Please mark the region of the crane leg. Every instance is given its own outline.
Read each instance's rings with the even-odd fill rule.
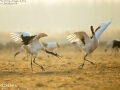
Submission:
[[[94,65],[94,63],[86,59],[86,56],[89,54],[86,54],[84,58],[85,60],[86,61],[87,61]]]
[[[31,69],[33,73],[32,62],[32,54],[31,56]]]
[[[82,69],[84,65],[84,63],[86,59],[85,59],[88,54],[87,53],[84,57],[84,59],[83,64],[79,67],[77,68]]]
[[[96,65],[94,63],[88,60],[85,61],[87,61],[94,65]]]
[[[84,59],[83,64],[82,64],[80,69],[82,69],[84,65],[85,61],[87,61],[94,65],[94,63],[86,59],[86,58],[88,54],[87,53],[84,57]]]
[[[116,50],[119,54],[119,50],[118,47],[116,47]]]
[[[111,56],[114,51],[114,48],[112,48],[112,51]]]
[[[50,57],[48,53],[47,57],[48,55],[48,59]]]
[[[42,66],[35,62],[35,57],[33,61],[33,62],[40,67],[41,67],[41,68],[44,72],[45,70]]]
[[[20,52],[16,52],[14,55],[14,60],[15,58]]]
[[[107,49],[105,49],[105,54],[107,51]]]

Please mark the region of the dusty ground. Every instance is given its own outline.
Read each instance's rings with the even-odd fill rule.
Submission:
[[[2,84],[6,85],[7,84],[14,84],[17,86],[15,87],[9,87],[11,88],[3,87],[1,85],[0,90],[4,90],[2,89],[5,88],[5,90],[120,90],[120,54],[113,55],[107,54],[106,54],[102,51],[96,50],[93,54],[88,56],[87,59],[90,60],[96,64],[97,65],[93,65],[88,62],[85,62],[85,65],[83,69],[78,69],[78,66],[82,64],[84,55],[84,54],[83,50],[81,53],[69,50],[67,51],[62,52],[62,50],[57,51],[59,52],[59,53],[62,57],[61,59],[55,58],[57,57],[52,57],[48,58],[47,56],[43,54],[44,52],[42,51],[40,52],[38,57],[36,60],[36,62],[40,64],[44,67],[46,71],[43,71],[37,66],[35,64],[33,65],[34,73],[31,72],[30,65],[30,57],[23,60],[22,59],[25,55],[25,53],[21,54],[16,57],[16,60],[13,59],[13,55],[15,51],[0,51],[0,85]]]

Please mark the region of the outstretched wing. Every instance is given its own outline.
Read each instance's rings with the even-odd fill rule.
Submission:
[[[44,37],[48,36],[48,35],[44,33],[41,33],[37,34],[33,40],[33,41],[38,40],[42,37]]]
[[[15,41],[17,41],[21,39],[24,45],[28,45],[30,42],[36,35],[32,35],[31,33],[25,32],[16,32],[14,33],[10,33],[10,34]]]
[[[100,25],[96,30],[95,35],[97,39],[97,41],[104,30],[105,30],[112,21],[112,19],[108,21],[100,24]]]
[[[32,47],[33,45],[35,49],[36,48],[39,47],[38,44],[41,44],[41,45],[44,50],[45,47],[39,42],[39,39],[48,35],[44,33],[40,33],[36,35],[29,43]]]
[[[26,37],[30,36],[28,37],[32,36],[32,34],[27,32],[13,32],[15,33],[10,33],[10,35],[14,40],[15,41],[22,40],[21,36]]]
[[[89,43],[91,40],[91,38],[83,31],[79,31],[81,32],[76,32],[68,36],[67,35],[67,39],[71,42],[75,42],[81,40],[82,41],[84,45]]]

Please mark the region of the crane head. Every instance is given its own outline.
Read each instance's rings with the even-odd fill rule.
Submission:
[[[93,35],[95,35],[94,30],[92,25],[90,28]]]

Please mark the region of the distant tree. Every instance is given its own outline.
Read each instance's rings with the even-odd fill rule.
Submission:
[[[4,49],[4,45],[2,44],[0,44],[0,50],[3,50]]]
[[[20,48],[21,45],[14,42],[8,42],[7,44],[6,42],[5,49],[9,49],[12,50]]]

